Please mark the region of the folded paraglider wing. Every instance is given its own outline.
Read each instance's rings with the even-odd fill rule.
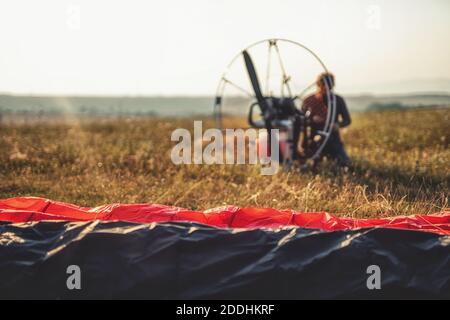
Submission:
[[[450,261],[449,212],[429,215],[358,220],[338,217],[325,213],[300,213],[290,210],[226,207],[203,212],[153,204],[122,205],[116,204],[92,208],[86,208],[40,198],[13,198],[0,201],[0,277],[0,298],[139,298],[162,299],[213,299],[220,298],[243,299],[360,298],[450,298]],[[81,269],[81,290],[68,290],[66,269],[73,264]],[[381,272],[380,289],[369,289],[367,282],[374,264]]]

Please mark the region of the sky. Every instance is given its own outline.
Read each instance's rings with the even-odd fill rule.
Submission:
[[[336,76],[338,91],[351,94],[370,93],[378,94],[435,91],[450,91],[450,1],[442,0],[254,0],[0,0],[0,92],[18,94],[127,95],[213,95],[222,71],[233,56],[250,43],[267,38],[287,38],[300,42],[313,50]]]

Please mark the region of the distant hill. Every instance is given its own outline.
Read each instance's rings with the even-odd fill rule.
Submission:
[[[0,95],[0,112],[10,114],[10,113],[31,114],[63,114],[86,115],[138,115],[153,116],[157,115],[164,116],[191,116],[195,114],[210,114],[213,110],[213,97],[133,97],[67,96],[24,96]]]
[[[431,106],[450,106],[450,94],[410,94],[408,95],[368,95],[348,96],[344,96],[350,110],[355,111],[366,111],[373,108],[378,105],[379,106],[383,105],[386,107],[391,106],[394,108],[398,108],[398,106],[408,107]]]
[[[124,97],[70,96],[23,96],[2,94],[0,98],[0,114],[52,115],[64,114],[92,116],[91,115],[109,116],[133,115],[142,116],[177,116],[210,115],[213,111],[214,98],[207,96],[194,97],[190,96],[166,97]],[[429,106],[450,106],[450,94],[411,94],[409,95],[396,95],[382,96],[370,95],[344,96],[350,109],[354,111],[366,111],[377,106],[382,106],[389,109],[389,105],[406,107]],[[247,102],[239,109],[246,109]]]

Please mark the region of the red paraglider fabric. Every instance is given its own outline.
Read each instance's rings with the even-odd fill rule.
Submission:
[[[377,227],[403,229],[423,231],[444,235],[450,235],[450,211],[445,211],[438,213],[426,215],[420,215],[387,217],[372,219],[357,219],[337,216],[324,212],[313,212],[303,213],[290,210],[279,210],[267,208],[241,208],[234,206],[227,206],[204,211],[193,211],[177,207],[155,204],[115,204],[105,205],[93,208],[81,207],[71,204],[34,197],[19,197],[0,200],[0,220],[14,223],[49,220],[82,221],[98,220],[107,221],[123,221],[141,223],[178,221],[187,221],[210,225],[221,228],[277,228],[285,226],[293,226],[330,231]]]

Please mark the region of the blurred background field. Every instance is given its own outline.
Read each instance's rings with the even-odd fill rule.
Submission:
[[[449,207],[450,171],[450,108],[418,108],[358,113],[353,114],[353,124],[342,134],[355,168],[347,172],[338,172],[325,162],[317,174],[300,172],[296,169],[289,172],[280,171],[276,176],[262,176],[258,167],[246,165],[173,165],[170,159],[170,151],[175,142],[170,141],[171,131],[177,128],[193,129],[193,118],[162,118],[146,116],[111,117],[63,116],[41,117],[39,122],[17,117],[17,122],[3,118],[0,124],[0,198],[23,196],[39,196],[86,206],[95,206],[108,203],[134,203],[151,202],[178,206],[194,209],[205,209],[225,205],[269,207],[302,211],[327,211],[347,216],[362,217],[437,212]],[[196,117],[204,120],[204,128],[215,126],[209,117]]]

